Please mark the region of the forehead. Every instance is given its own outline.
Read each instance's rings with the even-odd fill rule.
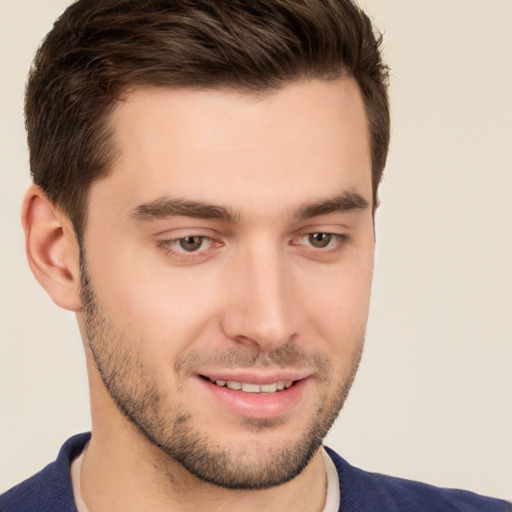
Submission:
[[[370,145],[364,105],[358,85],[351,77],[333,81],[314,80],[292,84],[270,93],[254,95],[224,90],[205,90],[149,88],[132,91],[118,106],[111,120],[118,156],[110,174],[93,185],[90,196],[109,194],[111,199],[115,194],[120,208],[131,209],[138,203],[147,202],[164,195],[222,204],[241,210],[248,205],[293,203],[303,203],[306,195],[324,197],[345,190],[356,190],[371,202],[371,162]]]

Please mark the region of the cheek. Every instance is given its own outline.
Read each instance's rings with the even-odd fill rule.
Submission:
[[[117,255],[115,265],[105,263],[97,267],[93,281],[93,285],[101,303],[107,310],[118,328],[125,333],[126,341],[144,348],[141,353],[145,359],[152,359],[152,364],[159,364],[159,359],[167,365],[181,353],[200,341],[202,333],[214,324],[216,297],[218,286],[214,275],[189,268],[185,269],[177,269],[158,263],[145,261],[144,256],[133,253],[131,258],[124,255]]]
[[[315,282],[315,286],[309,286],[309,294],[302,294],[308,297],[308,304],[305,310],[309,311],[310,318],[307,324],[316,326],[322,339],[327,340],[332,351],[344,354],[363,340],[368,314],[372,279],[373,259],[370,254],[368,257],[361,258],[351,264],[341,265],[322,280]]]

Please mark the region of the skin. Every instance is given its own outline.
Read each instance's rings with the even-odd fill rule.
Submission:
[[[58,305],[76,312],[85,346],[90,384],[93,433],[82,467],[81,486],[89,510],[124,510],[322,510],[325,497],[325,471],[317,446],[341,408],[357,368],[364,337],[373,268],[374,240],[370,147],[363,102],[357,84],[351,77],[329,82],[316,80],[294,83],[272,93],[255,96],[225,90],[143,89],[131,92],[117,108],[112,119],[118,156],[110,175],[92,184],[89,196],[87,225],[84,237],[86,274],[80,272],[78,247],[69,219],[34,186],[27,192],[23,213],[29,262],[36,276]],[[204,376],[262,383],[288,379],[301,382],[280,396],[265,397],[261,403],[239,391],[223,396]],[[182,425],[193,447],[224,456],[222,467],[196,477],[201,467],[187,468],[172,451]],[[247,489],[263,479],[269,488],[236,491],[213,481],[221,471],[231,483],[239,475]],[[192,202],[215,207],[211,210],[176,215],[182,206]],[[307,449],[302,445],[315,436],[319,438]],[[286,483],[276,478],[287,472]]]

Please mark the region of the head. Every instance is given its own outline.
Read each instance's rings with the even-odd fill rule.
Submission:
[[[373,213],[388,146],[389,122],[385,68],[380,57],[380,44],[367,17],[349,1],[266,1],[262,2],[89,0],[76,2],[61,16],[38,52],[27,86],[26,114],[33,180],[46,197],[26,201],[24,219],[32,268],[57,303],[77,313],[90,364],[93,417],[102,417],[106,437],[120,431],[113,426],[126,422],[133,427],[133,436],[159,452],[162,464],[179,467],[205,481],[229,488],[260,488],[282,484],[299,474],[314,454],[346,399],[360,358],[367,315],[373,260]]]

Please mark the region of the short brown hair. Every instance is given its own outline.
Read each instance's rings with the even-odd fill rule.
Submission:
[[[387,87],[388,71],[381,58],[381,38],[364,12],[350,0],[79,0],[68,8],[56,22],[36,54],[27,82],[25,112],[33,180],[70,218],[79,237],[85,227],[87,195],[92,182],[107,174],[112,164],[114,151],[108,117],[126,91],[136,86],[192,87],[203,88],[224,87],[253,92],[276,89],[294,80],[316,78],[329,80],[346,75],[356,79],[363,94],[371,137],[373,194],[375,199],[387,156],[390,126]]]

